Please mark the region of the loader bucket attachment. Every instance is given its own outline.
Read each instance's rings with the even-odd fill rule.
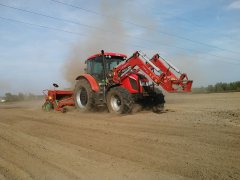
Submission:
[[[188,78],[187,74],[179,72],[181,71],[179,70],[168,61],[164,59],[158,54],[155,54],[150,61],[157,67],[159,68],[159,69],[162,73],[163,79],[161,83],[160,84],[166,91],[171,92],[191,92],[191,89],[193,81],[192,80],[188,80]],[[174,74],[179,74],[180,76],[179,78]]]
[[[192,82],[194,81],[186,80],[181,80],[183,81],[177,80],[172,80],[170,81],[171,87],[172,88],[167,91],[170,92],[191,92]]]

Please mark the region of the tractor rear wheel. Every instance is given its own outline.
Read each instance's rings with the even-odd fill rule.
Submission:
[[[119,114],[124,114],[129,113],[132,111],[133,105],[133,101],[131,95],[128,91],[128,90],[122,87],[113,87],[107,94],[107,106],[110,113]]]
[[[86,79],[81,79],[76,83],[74,91],[74,99],[76,108],[81,111],[92,111],[94,108],[94,93],[89,83]]]

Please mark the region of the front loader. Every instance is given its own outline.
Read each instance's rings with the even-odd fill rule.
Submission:
[[[86,65],[85,74],[78,76],[73,95],[73,100],[74,98],[76,108],[82,111],[94,111],[100,106],[107,106],[110,113],[122,114],[131,113],[134,103],[138,103],[144,106],[150,107],[154,112],[158,113],[163,110],[165,101],[164,96],[159,87],[168,92],[191,92],[192,81],[188,79],[187,75],[181,72],[170,63],[162,58],[157,54],[150,59],[145,54],[140,51],[135,52],[128,60],[126,55],[118,53],[109,53],[102,50],[101,53],[93,55],[85,61]]]

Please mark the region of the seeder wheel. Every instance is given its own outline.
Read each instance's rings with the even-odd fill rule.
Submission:
[[[47,101],[42,105],[42,109],[47,112],[51,112],[49,111],[53,110],[53,106],[52,103],[51,103],[48,101]]]

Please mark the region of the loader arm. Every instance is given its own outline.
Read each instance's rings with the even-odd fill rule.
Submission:
[[[122,80],[123,80],[131,74],[136,74],[140,71],[144,72],[146,76],[147,76],[156,84],[160,86],[165,90],[169,92],[189,92],[191,91],[192,81],[188,79],[187,75],[183,73],[183,74],[179,73],[181,72],[175,69],[174,67],[167,63],[170,66],[168,67],[164,64],[162,59],[159,58],[161,57],[157,54],[151,59],[149,59],[146,55],[139,51],[136,51],[131,57],[115,68],[113,70],[113,82],[121,84]],[[172,69],[177,71],[180,75],[179,79],[173,72]]]

